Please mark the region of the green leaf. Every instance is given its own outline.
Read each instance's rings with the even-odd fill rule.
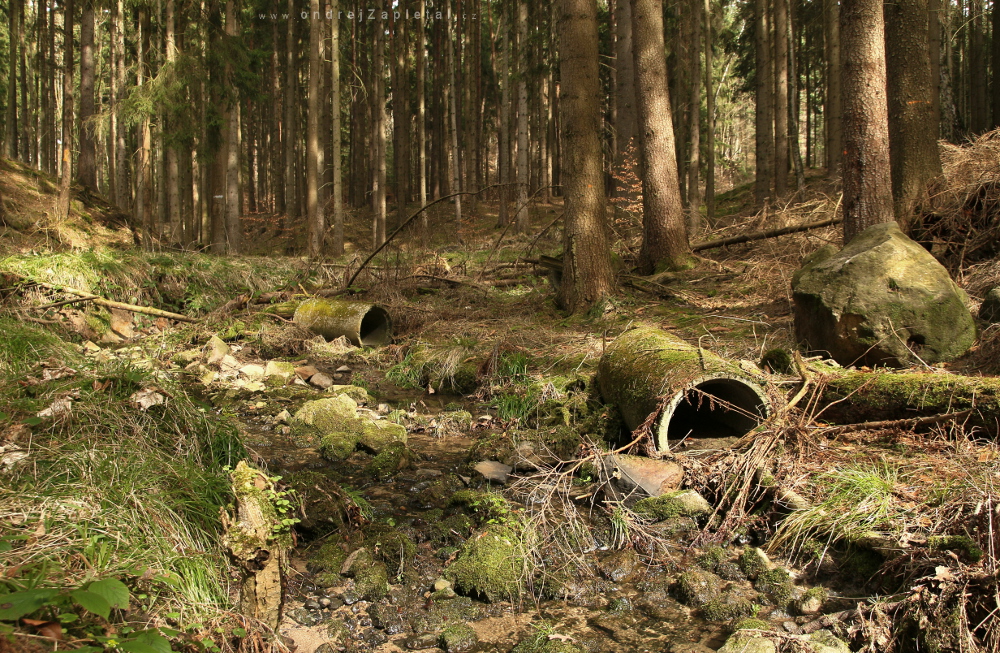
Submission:
[[[0,420],[7,420],[9,419],[9,415],[7,413],[0,411]]]
[[[74,622],[80,619],[78,615],[74,613],[63,613],[59,614],[57,618],[60,623],[66,624]]]
[[[154,629],[141,632],[126,643],[121,644],[120,648],[131,653],[174,653],[170,645],[170,641]],[[126,644],[133,645],[138,645],[146,648],[139,650],[134,650],[126,647]]]
[[[16,620],[35,611],[44,605],[58,593],[56,589],[34,589],[4,595],[0,595],[0,619],[7,620]]]
[[[112,578],[108,578],[92,582],[87,589],[91,592],[97,594],[104,598],[110,606],[116,608],[125,609],[129,606],[130,593],[127,587],[119,580]]]
[[[76,590],[71,592],[71,596],[76,603],[91,613],[101,616],[105,619],[109,619],[111,607],[107,600],[102,596],[88,590]]]
[[[44,421],[42,418],[36,417],[30,417],[23,420],[23,424],[29,426],[36,426],[40,424]]]
[[[142,642],[134,641],[120,642],[117,648],[127,653],[164,653],[160,650]]]
[[[89,646],[84,646],[72,649],[74,653],[99,653],[105,650],[105,649],[101,647]]]

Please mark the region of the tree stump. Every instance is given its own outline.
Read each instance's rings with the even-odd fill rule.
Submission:
[[[236,515],[223,514],[224,544],[241,570],[240,609],[244,615],[276,628],[281,616],[284,575],[291,538],[274,501],[278,497],[271,479],[242,460],[231,474],[232,487],[235,500]]]

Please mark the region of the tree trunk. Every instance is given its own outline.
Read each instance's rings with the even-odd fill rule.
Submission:
[[[992,128],[1000,127],[1000,3],[995,0],[992,4],[992,13],[991,17],[992,23],[991,48],[992,78],[992,93],[991,98],[992,118],[991,122]],[[932,0],[931,7],[934,12],[931,24],[931,30],[937,29],[938,49],[940,48],[940,37],[937,19],[938,8],[941,0]],[[935,35],[932,31],[932,44]]]
[[[711,0],[704,0],[704,10],[705,66],[705,75],[707,126],[706,133],[706,184],[705,193],[706,217],[709,227],[714,226],[715,208],[715,131],[716,125],[714,87],[713,80],[713,52],[714,42],[712,28],[712,19]]]
[[[297,64],[298,54],[298,46],[295,30],[296,20],[292,19],[287,21],[286,40],[286,68],[284,96],[284,123],[283,127],[284,155],[284,178],[285,212],[288,226],[293,225],[299,216],[299,199],[296,191],[298,179],[297,171],[298,165],[295,154],[295,135],[299,133],[296,108],[299,97],[299,88]],[[290,16],[295,16],[295,6],[293,0],[288,0],[287,9]]]
[[[306,165],[306,209],[308,224],[308,255],[313,258],[318,258],[321,253],[324,227],[318,192],[320,164],[319,129],[319,97],[322,72],[320,65],[320,0],[310,0],[309,37],[309,74],[307,106]]]
[[[700,155],[701,151],[700,134],[700,114],[702,78],[701,73],[701,57],[702,15],[704,0],[692,0],[690,15],[690,56],[691,64],[689,93],[689,153],[687,191],[687,205],[689,212],[689,234],[697,233],[701,230]]]
[[[789,119],[789,73],[788,66],[789,52],[787,35],[789,27],[788,0],[772,0],[774,9],[774,31],[773,35],[775,70],[775,106],[774,110],[775,130],[775,198],[783,198],[788,189],[789,155]]]
[[[843,154],[843,112],[841,84],[840,5],[838,0],[824,0],[824,10],[826,78],[826,104],[824,114],[827,176],[832,178],[841,174]]]
[[[156,218],[152,205],[152,138],[149,114],[144,112],[138,125],[137,139],[139,143],[139,151],[136,180],[137,187],[135,204],[138,223],[144,227],[144,246],[150,250],[153,245],[153,239],[157,234]],[[150,17],[147,9],[139,8],[139,53],[137,69],[137,85],[141,86],[147,83],[149,75],[150,40]]]
[[[68,219],[70,206],[72,171],[72,159],[71,155],[73,139],[74,108],[73,85],[74,77],[73,0],[65,0],[64,7],[63,87],[62,135],[61,176],[59,202],[59,214],[61,219]],[[13,70],[13,60],[9,69]]]
[[[181,207],[178,152],[179,143],[169,142],[163,137],[162,142],[165,152],[166,179],[160,181],[166,183],[166,198],[167,218],[165,228],[166,235],[175,243],[185,243]],[[174,69],[177,59],[177,46],[175,8],[175,0],[166,0],[165,7],[165,58],[169,75],[180,74]],[[168,128],[173,123],[180,112],[164,111],[168,114],[167,119]]]
[[[94,95],[95,67],[94,52],[94,29],[95,25],[94,0],[84,0],[80,33],[80,72],[79,149],[77,173],[79,182],[91,192],[97,193],[97,174],[96,141],[90,119],[95,114]]]
[[[634,192],[621,181],[639,176],[636,157],[639,137],[637,102],[635,88],[635,71],[633,51],[631,7],[630,0],[617,0],[615,15],[616,22],[615,67],[615,91],[616,113],[615,120],[616,144],[614,174],[617,181],[615,194],[634,199]],[[628,156],[629,148],[634,148],[630,160]]]
[[[571,313],[581,313],[601,304],[613,291],[613,277],[606,234],[604,180],[602,158],[600,101],[601,91],[599,72],[596,3],[592,0],[560,0],[558,4],[558,39],[562,98],[560,103],[563,145],[565,149],[563,183],[565,199],[563,272],[558,294],[559,303]],[[661,41],[660,60],[663,52]]]
[[[768,8],[768,0],[755,0],[755,11],[756,97],[755,132],[756,171],[755,190],[755,200],[757,204],[762,204],[772,197],[775,165],[774,136],[774,101],[772,67],[772,58],[770,18]]]
[[[225,75],[231,99],[224,124],[227,156],[225,194],[225,218],[227,245],[227,254],[240,254],[242,245],[242,235],[240,195],[240,107],[233,78],[232,64],[227,62]],[[238,33],[236,0],[226,0],[226,34],[231,43],[236,40]]]
[[[50,157],[51,149],[50,143],[54,136],[50,124],[52,113],[52,109],[49,104],[49,88],[54,82],[55,71],[48,56],[48,15],[50,11],[47,0],[41,0],[36,6],[38,25],[37,57],[39,64],[39,120],[40,124],[39,137],[39,169],[51,174],[53,163]],[[112,18],[112,29],[116,23]]]
[[[453,20],[449,20],[446,37],[448,52],[448,66],[450,89],[446,89],[449,100],[450,130],[450,145],[451,151],[448,157],[451,181],[451,193],[460,192],[458,120],[456,72],[457,67]],[[462,200],[461,196],[454,197],[456,223],[455,221],[456,239],[459,244],[463,243],[462,216]]]
[[[426,43],[426,21],[425,17],[426,5],[425,0],[420,0],[419,5],[420,19],[418,23],[419,27],[416,56],[417,67],[416,78],[417,104],[417,134],[418,156],[418,194],[420,206],[427,206],[427,190],[428,182],[427,178],[426,119],[426,70],[427,66]],[[421,238],[425,246],[428,238],[428,225],[426,211],[421,218]]]
[[[515,219],[517,230],[521,233],[526,233],[529,227],[529,215],[527,200],[529,192],[528,163],[528,102],[527,79],[529,63],[527,38],[528,32],[528,13],[527,0],[518,0],[517,6],[518,16],[517,24],[518,30],[517,49],[519,53],[518,62],[517,152],[517,212]]]
[[[17,101],[16,94],[17,84],[16,65],[18,48],[24,46],[19,33],[19,11],[23,11],[23,0],[10,0],[8,13],[9,23],[9,52],[7,66],[7,99],[5,123],[5,156],[10,159],[16,159],[18,155],[18,148]]]
[[[114,104],[113,119],[116,128],[115,157],[117,162],[115,191],[115,203],[124,210],[128,210],[132,204],[130,191],[129,172],[129,157],[127,149],[127,131],[122,120],[121,104],[126,90],[125,37],[125,23],[124,0],[114,0],[115,4],[117,30],[113,37],[113,57],[116,62],[114,74],[115,78],[113,97]]]
[[[937,127],[939,120],[934,111],[929,42],[928,0],[896,0],[884,5],[886,44],[888,122],[892,188],[895,218],[904,232],[908,232],[917,208],[927,200],[929,183],[942,173],[937,141]]]
[[[790,14],[786,24],[786,33],[780,36],[787,41],[789,54],[789,77],[793,86],[788,107],[789,143],[789,150],[792,164],[796,178],[796,191],[802,191],[805,185],[805,175],[799,140],[800,124],[799,120],[800,106],[799,82],[796,63],[797,59],[793,26],[794,17]],[[807,91],[807,104],[809,99]]]
[[[500,226],[505,226],[510,222],[509,209],[509,198],[512,190],[509,185],[511,181],[510,176],[511,167],[510,154],[511,80],[510,61],[511,50],[510,43],[510,23],[507,18],[509,9],[501,5],[500,28],[502,32],[502,61],[499,82],[501,86],[501,100],[499,110],[498,161],[500,184],[498,218]]]
[[[983,0],[971,0],[970,4],[971,22],[971,29],[969,47],[969,88],[971,93],[970,104],[970,128],[973,133],[978,135],[986,131],[989,122],[987,92],[988,85],[986,81],[989,77],[986,67],[986,61],[984,5]]]
[[[377,247],[386,240],[386,147],[385,128],[386,124],[384,80],[384,35],[381,26],[375,26],[375,50],[373,60],[373,119],[374,130],[372,143],[374,147],[373,204],[374,219],[373,224],[373,246]]]
[[[878,0],[842,0],[840,31],[842,48],[842,74],[844,139],[843,188],[844,244],[869,226],[893,221],[893,206],[890,176],[889,141],[886,92],[885,44],[882,3]]]
[[[662,16],[662,0],[632,0],[632,29],[637,105],[640,130],[640,169],[642,173],[643,215],[643,240],[639,258],[639,269],[647,275],[657,269],[675,269],[687,266],[691,257],[679,185],[666,67]]]
[[[341,130],[341,98],[340,77],[339,0],[331,0],[332,19],[331,24],[331,49],[332,127],[332,167],[333,181],[332,194],[333,244],[331,253],[334,257],[344,254],[344,213],[341,150],[342,137]]]

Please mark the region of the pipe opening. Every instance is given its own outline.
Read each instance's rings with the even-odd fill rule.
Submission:
[[[686,437],[693,438],[741,437],[756,427],[769,411],[769,406],[762,390],[739,379],[727,378],[715,378],[698,383],[678,394],[665,408],[658,427],[658,448],[665,451],[669,442],[677,442]]]
[[[359,331],[360,344],[363,346],[380,346],[388,343],[391,336],[391,320],[388,313],[379,306],[373,306],[367,311],[362,319]]]

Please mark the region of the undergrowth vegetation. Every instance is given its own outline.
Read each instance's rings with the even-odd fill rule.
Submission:
[[[162,375],[115,360],[100,364],[43,330],[0,317],[0,330],[14,337],[0,339],[0,435],[3,465],[0,487],[0,560],[6,571],[0,581],[3,593],[33,592],[45,601],[20,615],[55,619],[80,640],[101,646],[108,624],[129,624],[117,641],[127,641],[126,633],[154,626],[178,626],[175,637],[213,639],[212,627],[223,627],[230,604],[226,557],[219,544],[220,512],[230,498],[225,469],[246,455],[232,422],[190,399],[183,388]],[[109,579],[121,581],[131,593],[125,610],[104,614],[82,599],[62,605],[52,603],[57,597]],[[137,392],[161,392],[166,402],[143,409],[136,403]]]

